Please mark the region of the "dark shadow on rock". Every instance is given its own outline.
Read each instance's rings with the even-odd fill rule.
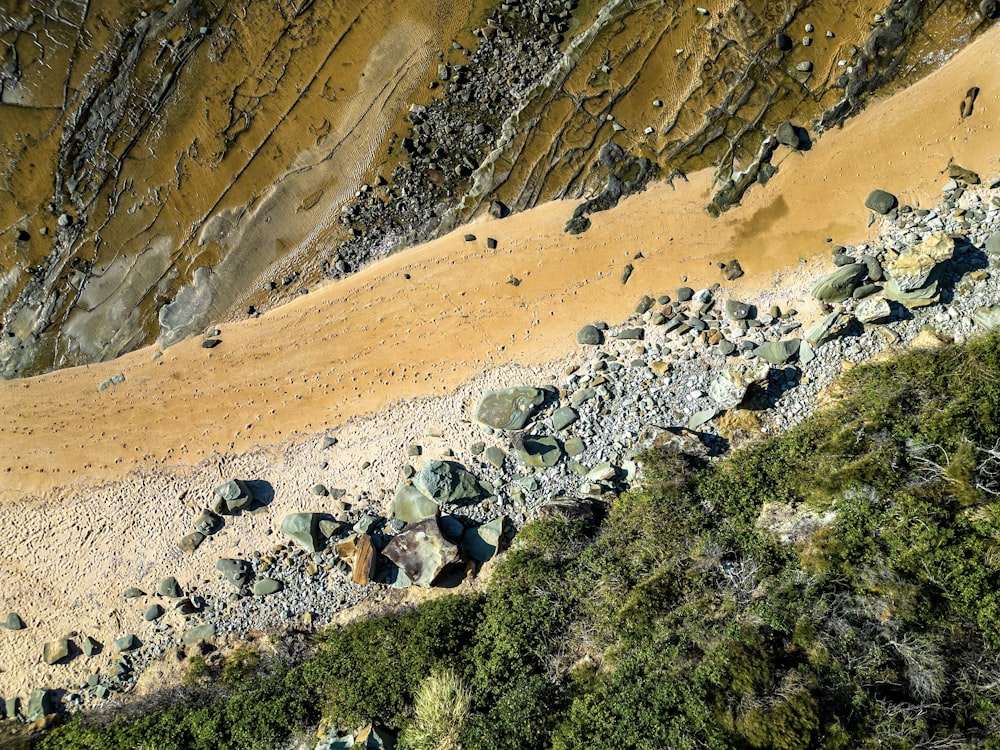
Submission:
[[[766,386],[755,384],[748,389],[747,396],[744,400],[743,407],[755,410],[769,410],[774,408],[784,393],[798,386],[801,379],[801,370],[795,366],[787,365],[783,367],[773,367],[767,381]]]
[[[972,272],[989,268],[989,257],[984,251],[978,248],[965,237],[961,236],[955,238],[955,248],[953,258],[943,263],[938,278],[942,304],[948,304],[953,301],[955,288],[965,274]]]
[[[273,485],[269,482],[265,480],[249,480],[245,482],[252,494],[254,500],[245,510],[250,511],[265,507],[273,501],[275,493]]]
[[[813,146],[813,142],[807,130],[800,126],[793,125],[792,128],[798,138],[799,142],[798,150],[804,152],[811,150]]]

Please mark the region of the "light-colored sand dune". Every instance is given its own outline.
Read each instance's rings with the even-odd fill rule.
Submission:
[[[868,213],[862,202],[874,186],[896,192],[902,201],[929,203],[939,192],[949,159],[988,176],[1000,174],[1000,89],[994,87],[1000,54],[1000,29],[994,29],[927,79],[874,106],[839,131],[826,134],[808,154],[778,152],[779,172],[766,187],[752,189],[742,206],[713,221],[704,211],[711,179],[703,173],[673,187],[661,183],[595,217],[592,230],[576,238],[561,231],[575,205],[559,202],[501,220],[485,220],[452,235],[389,258],[348,279],[328,285],[258,319],[224,326],[219,347],[205,350],[196,339],[184,341],[154,360],[154,349],[141,350],[116,361],[0,384],[0,502],[5,520],[0,553],[6,600],[47,606],[47,629],[55,633],[71,629],[80,603],[68,591],[88,591],[88,609],[120,607],[120,585],[108,575],[128,569],[128,558],[118,559],[122,522],[144,528],[140,501],[74,515],[73,504],[88,484],[116,480],[145,467],[161,471],[284,441],[296,433],[318,433],[406,398],[450,393],[474,375],[507,362],[531,364],[553,360],[575,348],[574,333],[585,321],[626,319],[642,294],[672,293],[685,274],[692,287],[723,281],[716,262],[739,258],[748,275],[727,286],[733,295],[757,301],[762,293],[782,304],[802,291],[801,260],[828,256],[827,238],[846,243],[863,240]],[[0,691],[22,686],[24,673],[36,671],[42,632],[16,634],[18,647],[0,649]],[[959,121],[959,104],[970,85],[982,88],[973,117]],[[47,535],[39,517],[71,524],[77,547],[68,547],[65,534]],[[98,393],[97,384],[120,372],[124,382]],[[620,283],[624,264],[636,267],[627,285]],[[498,249],[486,250],[486,237],[498,239]],[[807,300],[790,300],[808,314]],[[357,436],[359,451],[371,449]],[[142,481],[130,485],[145,494]]]

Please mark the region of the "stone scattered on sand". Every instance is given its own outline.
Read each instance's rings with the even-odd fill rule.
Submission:
[[[202,341],[201,346],[202,348],[211,349],[217,346],[222,343],[221,339],[207,339]]]
[[[3,623],[0,623],[0,626],[8,630],[16,631],[24,629],[25,625],[23,621],[17,613],[10,612]]]
[[[734,259],[724,265],[722,270],[727,281],[734,281],[742,277],[745,273],[740,263],[737,259]]]
[[[269,578],[261,578],[256,581],[252,590],[254,595],[261,597],[268,596],[280,592],[283,588],[283,584],[281,581]]]
[[[43,644],[43,660],[46,665],[52,666],[68,658],[70,653],[70,643],[68,639],[63,638]]]
[[[888,300],[881,296],[871,296],[860,301],[855,308],[855,316],[862,323],[867,324],[871,324],[888,321],[892,315],[892,309]]]
[[[592,325],[586,325],[577,332],[576,337],[576,342],[581,345],[590,346],[594,346],[602,344],[604,340],[603,334],[599,329]]]
[[[239,559],[220,558],[217,562],[215,567],[224,577],[228,581],[232,584],[235,589],[240,590],[249,583],[253,575],[251,567],[247,561]]]
[[[427,497],[439,505],[447,503],[461,503],[478,499],[482,493],[478,479],[460,464],[448,461],[428,461],[413,479],[414,486]]]
[[[196,531],[182,537],[178,543],[178,548],[183,552],[190,554],[194,553],[205,539],[205,535],[201,531]]]
[[[867,266],[862,263],[853,263],[840,267],[819,279],[812,288],[811,293],[815,298],[821,301],[831,303],[844,301],[852,296],[854,290],[862,284],[867,274]]]
[[[115,651],[121,653],[133,650],[139,646],[138,640],[134,634],[129,634],[124,636],[114,639],[113,643]]]
[[[898,205],[898,201],[895,195],[886,191],[880,189],[876,189],[871,192],[863,205],[872,211],[881,215],[886,215]]]
[[[802,144],[796,128],[791,123],[786,121],[781,124],[777,129],[775,135],[777,142],[790,148],[797,150],[801,148]]]
[[[505,527],[506,518],[502,516],[489,522],[477,527],[467,529],[462,536],[462,544],[471,559],[484,562],[492,558],[497,552],[501,551],[501,543]]]
[[[390,516],[401,520],[407,523],[415,523],[434,516],[439,512],[439,505],[410,483],[403,483],[398,486],[390,507]]]
[[[553,437],[533,437],[525,437],[516,448],[516,452],[519,459],[525,466],[538,468],[554,466],[562,456],[562,449],[557,439]]]
[[[485,393],[479,401],[475,411],[475,420],[481,424],[495,429],[514,430],[523,429],[536,409],[544,401],[544,391],[531,387],[511,387]]]
[[[503,450],[496,446],[488,446],[484,452],[484,457],[488,463],[499,469],[503,467],[504,462],[506,455]]]
[[[552,417],[552,425],[554,430],[562,430],[576,422],[579,418],[579,413],[571,407],[561,407],[553,412]]]
[[[733,409],[740,405],[745,397],[748,390],[753,384],[766,382],[770,373],[770,367],[766,362],[750,363],[745,361],[725,366],[719,376],[715,378],[709,386],[708,391],[709,398],[722,409]]]
[[[969,185],[976,185],[980,184],[980,178],[979,174],[971,170],[962,167],[953,163],[949,165],[947,173],[950,178],[963,182]]]
[[[80,643],[82,652],[88,659],[100,650],[100,644],[96,640],[89,636],[84,636]]]
[[[923,288],[928,282],[931,273],[938,264],[952,258],[954,254],[955,242],[948,234],[942,231],[937,231],[928,236],[925,240],[901,254],[897,258],[886,265],[884,269],[895,283],[897,289],[902,292],[911,292]]]
[[[621,340],[643,340],[645,335],[644,328],[640,327],[634,328],[626,328],[613,335],[615,338]]]
[[[143,616],[145,621],[149,622],[157,620],[165,614],[165,611],[162,606],[154,603],[147,608]]]
[[[773,365],[781,366],[792,360],[798,352],[800,344],[800,339],[796,338],[779,341],[769,342],[758,346],[754,350],[754,354],[759,358]]]
[[[194,522],[195,529],[206,536],[213,534],[219,529],[222,523],[222,517],[208,509],[203,509]]]
[[[161,596],[174,599],[183,597],[183,592],[176,579],[172,576],[161,579],[156,588],[156,593]]]
[[[219,485],[215,490],[215,498],[211,511],[218,513],[225,512],[234,513],[245,508],[251,504],[253,500],[252,493],[246,483],[238,479],[232,479]]]
[[[319,516],[315,513],[305,512],[286,515],[282,520],[280,526],[281,533],[290,538],[301,548],[311,553],[317,552],[322,546],[318,531]]]
[[[123,595],[126,600],[137,598],[139,597],[146,596],[146,593],[140,589],[136,587],[131,587],[126,589]]]
[[[744,320],[748,318],[752,307],[749,304],[731,299],[726,301],[725,306],[725,314],[732,320]]]
[[[393,538],[385,548],[382,553],[400,568],[415,586],[429,586],[447,565],[459,559],[458,547],[444,537],[435,518],[430,518],[412,525]]]

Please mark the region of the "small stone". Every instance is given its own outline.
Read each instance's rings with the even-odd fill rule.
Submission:
[[[139,645],[138,640],[133,634],[129,634],[115,639],[113,643],[115,650],[120,653],[134,650]]]
[[[182,537],[178,543],[178,548],[183,552],[189,554],[193,554],[199,547],[206,537],[201,531],[196,531]]]
[[[505,454],[503,450],[496,446],[489,446],[484,453],[484,457],[490,464],[499,469],[503,467],[505,458]]]
[[[154,603],[146,609],[143,616],[145,621],[149,622],[157,620],[166,612],[161,605]]]
[[[43,661],[48,665],[55,665],[68,657],[70,653],[70,644],[68,639],[59,639],[55,641],[48,642],[43,645]]]
[[[144,596],[146,596],[145,592],[135,587],[131,587],[126,589],[123,595],[126,600],[132,599]]]
[[[8,630],[17,631],[25,628],[25,624],[17,613],[10,612],[3,623],[0,623],[1,626]]]
[[[156,588],[156,593],[161,596],[168,598],[181,598],[183,593],[176,579],[172,576],[161,579]]]
[[[278,580],[267,578],[261,578],[256,581],[252,590],[254,595],[262,597],[271,595],[275,593],[280,592],[283,588],[283,583]]]
[[[581,345],[594,346],[599,345],[603,343],[603,333],[593,325],[586,325],[577,332],[576,339],[577,343]]]

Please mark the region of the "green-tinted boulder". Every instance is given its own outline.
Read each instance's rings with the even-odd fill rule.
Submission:
[[[446,503],[461,503],[477,499],[482,495],[478,479],[461,465],[455,462],[431,461],[422,467],[413,480],[414,486],[428,498],[440,505]]]
[[[181,640],[186,644],[190,644],[209,639],[215,636],[217,627],[213,624],[204,624],[192,628],[185,633]]]
[[[573,457],[583,453],[586,448],[586,446],[582,438],[576,436],[567,440],[564,445],[564,450],[567,456]]]
[[[562,407],[553,412],[552,421],[553,428],[557,430],[562,430],[569,426],[578,420],[579,416],[578,412],[571,407]]]
[[[135,635],[129,634],[115,639],[113,643],[114,647],[117,652],[127,652],[133,650],[138,647],[139,643]]]
[[[256,581],[253,587],[253,594],[257,596],[268,596],[283,590],[283,583],[277,580],[268,578],[261,578]]]
[[[408,523],[418,522],[436,515],[439,510],[438,504],[427,496],[413,485],[404,483],[398,486],[390,508],[390,515]]]
[[[593,398],[597,395],[597,390],[593,387],[587,387],[578,390],[573,393],[570,398],[571,405],[574,407],[578,407],[585,402]]]
[[[563,455],[559,441],[553,437],[526,437],[516,449],[518,458],[526,467],[550,467],[555,465]]]
[[[544,401],[544,392],[539,389],[531,387],[512,387],[488,392],[482,396],[475,410],[475,419],[481,424],[495,429],[514,430],[523,429],[536,409]]]
[[[318,531],[319,516],[315,513],[304,512],[286,515],[282,520],[280,527],[281,533],[290,538],[301,548],[312,553],[317,552],[322,546]]]
[[[800,339],[791,339],[773,342],[768,342],[757,347],[754,350],[755,355],[760,359],[773,365],[780,366],[785,364],[793,359],[798,352],[800,344]]]
[[[1000,231],[993,233],[986,241],[985,248],[986,252],[991,255],[1000,255]]]
[[[246,560],[221,558],[216,562],[216,570],[220,572],[224,577],[228,581],[238,590],[242,589],[251,580],[253,575],[251,566]]]
[[[902,292],[912,292],[920,289],[927,285],[932,273],[939,264],[951,259],[954,254],[955,242],[946,232],[939,231],[933,233],[920,243],[902,253],[892,261],[885,265],[884,270],[895,283],[895,287]]]
[[[484,459],[496,468],[502,468],[506,455],[503,450],[496,446],[489,446],[484,452]]]
[[[168,598],[179,598],[183,596],[183,591],[174,577],[170,576],[162,579],[158,584],[156,589],[156,593],[161,596]]]
[[[124,591],[123,597],[128,600],[144,596],[147,594],[140,589],[136,587],[130,587]]]
[[[70,653],[70,642],[66,639],[59,639],[55,641],[45,643],[43,647],[43,661],[48,665],[54,665],[68,658]]]
[[[887,214],[895,208],[898,204],[896,196],[886,191],[880,189],[876,189],[871,192],[865,202],[865,206],[876,213],[883,215]]]
[[[222,523],[222,517],[211,511],[204,508],[194,523],[195,529],[206,536],[213,534],[219,529]]]
[[[818,347],[846,333],[854,321],[854,317],[850,314],[834,311],[826,316],[808,330],[805,335],[805,340],[814,347]]]
[[[154,621],[162,617],[165,612],[162,606],[154,603],[147,608],[144,614],[144,620],[149,621]]]
[[[991,330],[1000,327],[1000,303],[987,306],[983,306],[976,309],[973,315],[973,319],[977,325],[986,330]]]
[[[0,625],[6,629],[14,631],[20,630],[25,627],[24,623],[18,614],[13,612],[10,612],[3,623],[0,623]]]
[[[478,527],[467,529],[462,538],[462,545],[472,559],[479,561],[485,561],[490,559],[499,551],[505,527],[506,518],[502,516]]]
[[[251,504],[253,500],[252,492],[244,481],[237,479],[232,479],[219,485],[215,490],[216,499],[212,509],[215,513],[224,512],[234,513],[245,508]]]
[[[592,325],[586,325],[577,332],[576,337],[576,342],[581,345],[588,346],[594,346],[602,344],[604,339],[603,334],[599,329]]]
[[[817,281],[811,290],[812,296],[821,301],[831,303],[844,301],[851,297],[855,289],[862,285],[867,275],[867,266],[862,263],[852,263],[838,268]]]
[[[54,695],[52,691],[44,688],[34,690],[30,693],[26,711],[26,718],[28,722],[33,722],[38,721],[46,716],[55,712]]]
[[[449,564],[459,559],[458,549],[456,545],[446,539],[441,532],[436,518],[430,518],[415,524],[411,525],[392,539],[383,551],[384,555],[401,569],[415,586],[430,586],[443,569]]]

